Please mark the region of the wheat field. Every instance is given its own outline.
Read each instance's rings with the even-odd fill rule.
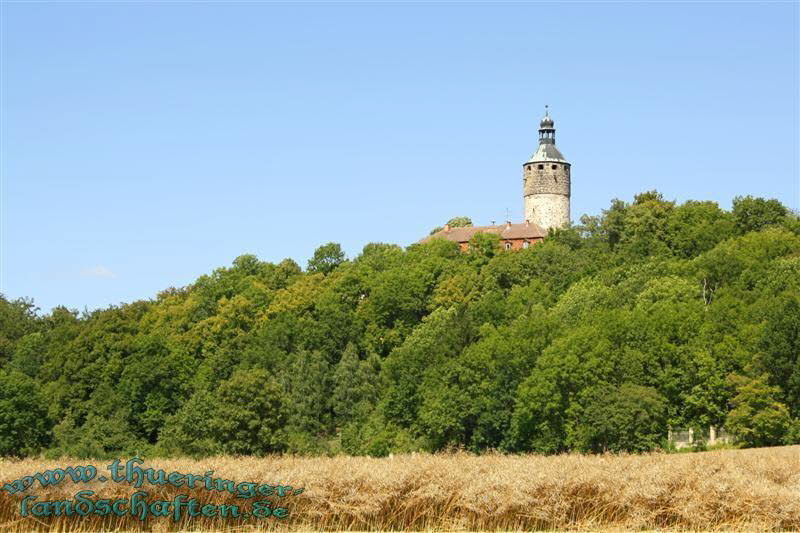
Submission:
[[[301,494],[279,498],[290,514],[281,520],[273,517],[247,520],[198,517],[175,522],[169,517],[149,517],[145,522],[130,516],[21,517],[20,506],[23,496],[35,494],[39,501],[69,499],[79,490],[95,490],[97,498],[129,497],[137,489],[127,483],[74,483],[70,480],[45,488],[35,485],[19,494],[0,491],[0,530],[14,532],[36,530],[58,531],[143,530],[155,531],[378,530],[734,530],[783,531],[800,529],[800,446],[744,450],[722,450],[702,453],[586,456],[573,454],[547,457],[530,455],[411,454],[387,458],[278,456],[263,458],[237,457],[145,461],[140,467],[199,474],[213,469],[214,476],[231,480],[289,485],[304,488]],[[0,459],[0,481],[6,483],[44,470],[75,465],[94,465],[102,472],[110,461]],[[168,500],[180,493],[195,495],[200,503],[247,503],[227,492],[144,485],[151,498]]]

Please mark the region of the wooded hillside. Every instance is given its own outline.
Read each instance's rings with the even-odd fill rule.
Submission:
[[[800,442],[800,220],[777,201],[738,197],[729,213],[712,202],[689,201],[679,206],[653,191],[638,195],[631,204],[617,200],[598,217],[583,217],[579,226],[556,232],[528,250],[501,252],[494,236],[478,235],[468,253],[460,253],[455,243],[439,240],[423,245],[368,244],[358,257],[347,260],[337,244],[322,245],[304,270],[290,259],[272,265],[247,254],[180,289],[167,289],[152,299],[82,314],[60,307],[45,315],[37,314],[32,301],[0,299],[0,455],[69,454],[74,456],[252,454],[278,452],[371,454],[450,448],[536,452],[646,450],[663,446],[668,426],[724,426],[748,446]]]

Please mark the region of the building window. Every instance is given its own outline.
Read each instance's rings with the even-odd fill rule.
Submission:
[[[512,246],[513,245],[509,242],[506,242],[505,245],[505,249],[507,250],[511,250]]]
[[[555,164],[551,166],[551,170],[552,168],[553,170],[557,169],[557,164],[556,166]]]
[[[545,167],[544,166],[543,164],[539,164],[538,167],[539,170],[541,170]]]
[[[524,241],[523,244],[523,248],[528,249],[530,245],[530,242],[528,241]]]

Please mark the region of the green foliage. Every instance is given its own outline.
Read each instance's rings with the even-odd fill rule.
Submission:
[[[778,387],[779,398],[791,407],[792,413],[797,417],[800,413],[800,305],[795,297],[783,297],[774,303],[767,315],[763,333],[758,345],[762,356],[756,361],[762,371],[767,372],[769,383]]]
[[[378,457],[383,457],[393,453],[406,453],[428,449],[422,439],[413,438],[410,431],[386,420],[379,411],[374,411],[366,420],[359,422],[353,422],[344,427],[341,434],[342,448],[346,453],[353,455],[368,455]]]
[[[50,423],[46,414],[45,399],[35,381],[21,372],[16,371],[6,372],[0,368],[0,455],[7,455],[21,457],[36,453],[48,442],[49,438]]]
[[[331,242],[317,248],[314,253],[313,257],[308,261],[307,270],[310,272],[319,272],[324,274],[328,274],[338,267],[345,259],[345,255],[341,248],[340,244]]]
[[[149,444],[138,437],[131,426],[132,410],[120,398],[109,383],[102,383],[92,394],[88,404],[88,414],[84,422],[79,426],[74,417],[68,416],[53,429],[56,444],[51,454],[83,458],[111,458],[118,454],[138,454],[150,448]]]
[[[439,308],[428,316],[399,347],[394,350],[384,362],[383,373],[386,384],[383,397],[382,411],[388,420],[408,429],[417,420],[417,412],[422,401],[420,387],[427,371],[449,358],[456,356],[470,340],[469,324],[463,318],[463,314],[456,308],[445,309]]]
[[[17,370],[31,377],[36,377],[39,373],[47,348],[47,341],[43,333],[37,331],[26,335],[18,339],[15,346],[10,368]]]
[[[790,445],[795,445],[800,444],[800,419],[795,418],[790,421],[788,429],[783,439],[783,444]]]
[[[626,383],[617,388],[604,383],[587,389],[584,393],[586,405],[580,417],[571,440],[577,449],[586,452],[639,452],[650,451],[662,446],[666,437],[666,399],[653,388]]]
[[[25,336],[36,331],[40,325],[35,313],[37,309],[32,301],[24,299],[8,300],[0,293],[0,368],[6,365],[13,356],[16,342]]]
[[[470,217],[462,216],[458,216],[460,217],[455,217],[450,219],[447,223],[450,227],[470,227],[474,225]]]
[[[379,397],[378,381],[380,374],[380,359],[373,354],[366,360],[361,361],[353,343],[349,344],[342,356],[333,374],[332,408],[337,426],[342,426],[355,420],[363,419],[372,409]]]
[[[771,199],[755,198],[751,196],[745,197],[737,197],[733,199],[732,213],[736,230],[740,235],[753,231],[758,231],[769,225],[778,224],[788,213],[788,209],[777,200]]]
[[[212,422],[216,415],[217,400],[213,394],[204,390],[198,390],[182,405],[180,409],[167,420],[160,434],[159,443],[160,451],[167,455],[178,455],[182,454],[199,457],[221,453],[222,446],[212,433]]]
[[[442,238],[405,247],[371,242],[350,262],[334,242],[318,247],[305,272],[292,260],[266,263],[247,253],[184,288],[163,290],[156,298],[82,314],[59,307],[40,317],[31,301],[0,298],[0,444],[1,454],[94,457],[110,457],[128,454],[187,455],[292,453],[384,455],[406,451],[452,449],[557,452],[642,451],[662,446],[667,426],[704,428],[725,423],[746,446],[799,442],[800,428],[800,221],[772,199],[739,198],[729,213],[712,202],[673,202],[650,190],[627,202],[616,200],[599,216],[582,216],[580,225],[553,231],[543,242],[519,251],[501,251],[497,234],[478,233],[464,254],[457,243]],[[467,225],[470,220],[452,219],[450,226]]]
[[[731,214],[720,209],[716,203],[710,202],[687,201],[673,210],[667,222],[667,232],[668,244],[675,256],[683,258],[691,258],[711,249],[719,243],[734,235],[734,222]]]
[[[726,422],[726,428],[737,440],[750,447],[767,446],[781,444],[789,431],[791,423],[789,411],[785,405],[777,401],[777,396],[781,390],[777,387],[768,386],[766,376],[750,379],[732,375],[731,381],[736,390],[736,395],[731,402],[733,408],[728,414]]]
[[[331,399],[333,373],[327,360],[317,351],[302,351],[295,357],[290,366],[287,379],[288,389],[289,410],[292,414],[291,425],[293,431],[297,433],[305,433],[314,436],[323,435],[330,431],[332,422],[332,410]]]
[[[583,246],[584,242],[579,229],[575,227],[569,227],[567,228],[550,228],[548,235],[548,239],[565,246],[572,250],[575,250]]]
[[[633,204],[626,207],[623,222],[624,231],[620,235],[619,246],[623,252],[632,257],[645,257],[655,255],[669,255],[671,252],[668,246],[668,221],[673,216],[674,202],[664,201],[661,194],[653,190],[636,196]]]
[[[484,264],[500,253],[501,249],[500,244],[500,238],[498,235],[484,232],[478,232],[469,240],[469,252],[476,264]]]
[[[473,225],[471,218],[464,216],[451,218],[451,219],[445,224],[452,228],[459,227],[472,227]],[[445,228],[442,226],[437,226],[430,231],[429,235],[432,235],[440,231]]]
[[[282,450],[285,446],[285,429],[287,418],[282,389],[266,371],[258,369],[248,371],[241,370],[234,373],[231,378],[222,383],[215,396],[213,413],[209,423],[210,432],[215,441],[219,443],[222,452],[228,454],[239,454],[260,455]]]

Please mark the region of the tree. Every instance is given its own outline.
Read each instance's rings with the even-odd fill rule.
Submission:
[[[470,327],[463,319],[463,315],[455,308],[439,308],[428,316],[413,332],[400,347],[396,348],[384,361],[383,370],[386,381],[381,406],[381,410],[387,420],[407,428],[416,422],[419,407],[422,402],[421,385],[428,368],[440,364],[445,359],[456,356],[470,340],[468,332]]]
[[[312,258],[308,261],[307,270],[312,273],[319,272],[324,274],[328,274],[338,267],[345,259],[345,255],[341,248],[340,244],[332,242],[320,246],[316,249]]]
[[[481,232],[477,232],[469,241],[469,247],[470,255],[477,264],[481,265],[487,262],[501,251],[500,242],[500,237],[496,234]]]
[[[653,450],[662,446],[667,433],[666,412],[666,400],[654,388],[627,383],[617,387],[603,383],[585,391],[586,406],[570,440],[580,451],[601,452],[641,452]]]
[[[44,446],[48,443],[50,426],[45,405],[46,401],[34,380],[18,371],[6,372],[0,368],[0,456],[12,456],[23,457],[37,453]]]
[[[126,406],[132,410],[132,423],[137,435],[153,445],[156,441],[158,434],[167,417],[178,409],[192,375],[190,370],[193,362],[189,357],[177,351],[171,352],[167,347],[164,339],[154,335],[144,335],[136,338],[134,351],[127,361],[120,377],[120,384],[115,388]]]
[[[612,200],[610,208],[602,211],[599,229],[597,232],[606,236],[610,249],[614,250],[620,241],[625,231],[625,222],[628,206],[625,202],[616,198]]]
[[[445,224],[452,228],[459,227],[472,227],[473,225],[471,218],[464,216],[451,218],[451,219]],[[442,230],[444,228],[441,226],[437,226],[430,231],[429,235],[432,235]]]
[[[762,198],[754,197],[748,195],[744,197],[738,196],[733,199],[732,213],[736,230],[738,234],[742,235],[751,231],[758,231],[769,225],[776,224],[780,222],[788,214],[788,210],[777,199],[771,199],[767,200]]]
[[[213,394],[202,389],[195,392],[181,407],[177,412],[168,418],[159,435],[159,452],[169,455],[188,455],[196,458],[221,453],[222,447],[212,432],[212,427],[216,414],[216,400]]]
[[[524,326],[518,328],[512,327],[494,328],[487,325],[482,332],[482,339],[466,348],[459,356],[446,358],[443,362],[428,369],[420,387],[421,403],[414,428],[416,433],[424,436],[434,451],[450,446],[462,446],[476,452],[490,448],[500,448],[511,419],[515,391],[524,373],[531,365],[531,345],[536,346],[528,338],[521,338],[529,329]]]
[[[31,300],[22,298],[10,301],[0,294],[0,368],[9,362],[14,352],[16,341],[26,335],[34,332],[38,327],[37,309]]]
[[[378,401],[378,380],[380,368],[380,360],[374,356],[364,361],[360,360],[357,350],[353,344],[348,344],[333,374],[333,383],[332,404],[337,426],[341,426],[367,415]]]
[[[313,437],[320,436],[330,431],[332,422],[331,387],[332,375],[329,363],[319,352],[303,350],[295,355],[289,368],[288,383],[288,405],[291,409],[292,416],[290,426],[293,433],[304,433]]]
[[[620,235],[619,242],[620,247],[629,255],[638,258],[656,255],[669,255],[670,251],[667,245],[669,239],[668,228],[668,221],[672,214],[675,203],[664,201],[661,194],[655,191],[649,191],[636,196],[633,204],[624,208],[624,217],[623,230]]]
[[[455,217],[450,219],[447,223],[450,227],[472,227],[473,223],[470,217],[462,216],[458,216],[460,217]]]
[[[283,391],[267,371],[261,369],[237,370],[230,378],[221,384],[214,398],[214,405],[212,417],[209,423],[211,434],[225,454],[236,454],[262,455],[284,449],[286,437],[285,430],[287,415]]]
[[[768,313],[765,328],[758,345],[761,353],[759,361],[762,370],[767,372],[769,383],[779,387],[779,398],[783,400],[795,416],[800,415],[800,305],[796,299],[791,297],[784,297],[772,303],[770,312]]]
[[[521,451],[532,451],[540,453],[558,453],[569,449],[568,439],[574,414],[584,389],[599,381],[609,381],[617,371],[614,358],[610,357],[612,348],[607,340],[602,337],[604,331],[588,319],[584,324],[568,328],[563,335],[553,334],[555,338],[542,351],[535,360],[535,364],[529,376],[523,380],[517,389],[509,436],[509,447]]]
[[[747,447],[769,446],[781,444],[790,427],[791,421],[787,407],[776,400],[780,391],[778,387],[769,386],[765,375],[750,379],[734,375],[730,379],[737,393],[731,402],[732,408],[727,417],[725,427],[735,438]]]
[[[574,250],[580,248],[583,244],[583,239],[581,233],[581,229],[577,227],[569,227],[565,228],[550,228],[548,234],[547,239],[551,240],[568,247],[569,249]]]
[[[81,425],[80,420],[70,414],[54,428],[55,449],[59,454],[82,458],[108,458],[121,455],[131,455],[143,452],[149,449],[149,445],[145,440],[138,437],[130,422],[133,417],[131,406],[124,401],[109,382],[103,382],[93,392],[88,402],[87,416]]]
[[[11,368],[17,369],[30,377],[36,377],[38,374],[47,349],[47,340],[42,332],[34,332],[26,335],[18,340],[16,344],[14,354],[11,363]]]
[[[673,210],[667,222],[667,234],[668,244],[674,255],[684,258],[691,258],[709,250],[724,240],[734,235],[734,222],[731,214],[720,209],[715,202],[698,202],[690,200]]]
[[[407,453],[424,449],[424,444],[422,440],[413,438],[408,430],[397,425],[385,419],[380,411],[373,411],[369,418],[362,422],[354,422],[347,425],[342,429],[341,438],[342,448],[350,455],[366,455],[380,457],[386,456],[392,453]]]

